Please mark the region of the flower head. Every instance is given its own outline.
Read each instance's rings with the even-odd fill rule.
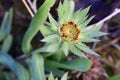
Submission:
[[[70,50],[73,54],[84,57],[86,57],[84,53],[82,52],[86,52],[90,54],[97,55],[94,51],[92,51],[89,47],[84,44],[84,42],[95,42],[100,41],[94,38],[99,36],[106,35],[106,33],[101,32],[96,29],[93,27],[87,27],[87,26],[92,19],[94,17],[89,17],[91,18],[87,19],[88,17],[87,15],[90,7],[88,7],[82,10],[81,9],[75,12],[74,11],[74,2],[71,0],[64,0],[63,5],[60,1],[60,3],[57,10],[58,12],[58,17],[59,17],[58,21],[55,20],[49,12],[49,21],[48,25],[44,25],[40,30],[44,37],[44,39],[40,40],[47,43],[45,45],[42,49],[41,47],[41,51],[46,52],[56,52],[58,50],[62,50],[67,56]]]

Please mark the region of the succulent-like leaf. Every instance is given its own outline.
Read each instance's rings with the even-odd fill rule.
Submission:
[[[30,75],[26,69],[21,65],[18,63],[17,64],[17,72],[18,80],[30,80]]]
[[[13,71],[16,75],[17,73],[17,67],[16,63],[10,55],[9,55],[5,52],[4,51],[0,51],[0,63],[1,63],[6,66],[9,67],[10,70]]]
[[[12,42],[12,36],[10,35],[8,35],[5,39],[2,45],[2,49],[0,50],[7,52],[8,52],[11,46]]]
[[[116,75],[112,77],[111,77],[107,80],[119,80],[120,78],[120,74]]]
[[[91,67],[91,61],[89,59],[85,58],[80,58],[82,59],[76,59],[64,62],[63,63],[63,64],[73,67],[74,69],[79,71],[84,72],[88,71]]]
[[[4,64],[6,66],[12,71],[15,73],[18,79],[19,80],[29,80],[30,78],[29,74],[25,68],[19,64],[15,62],[13,58],[5,52],[4,51],[0,51],[0,63]]]
[[[6,80],[13,80],[12,74],[8,72],[3,72],[5,79]],[[0,79],[1,79],[1,78],[0,77]]]
[[[3,40],[7,35],[8,37],[9,32],[10,34],[12,21],[13,15],[13,10],[11,9],[10,8],[9,12],[6,12],[1,26],[0,31],[0,41]]]
[[[55,0],[45,0],[45,1],[41,7],[40,7],[32,20],[28,29],[27,32],[26,32],[22,42],[22,51],[27,54],[28,54],[32,53],[30,52],[32,48],[31,43],[31,41],[36,34],[38,32],[40,28],[38,27],[41,27],[44,23],[48,15],[49,10],[53,5],[55,2]]]
[[[44,61],[43,57],[39,54],[38,53],[34,53],[32,56],[31,63],[31,71],[33,80],[47,80],[45,79],[44,66]]]
[[[49,60],[45,60],[45,65],[48,66],[59,68],[64,69],[72,70],[76,70],[82,72],[88,71],[90,69],[91,65],[91,61],[89,59],[83,58],[81,59],[77,59],[69,61],[68,61],[61,63]]]

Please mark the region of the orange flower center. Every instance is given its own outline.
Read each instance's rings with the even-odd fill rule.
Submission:
[[[69,21],[61,25],[60,30],[60,34],[62,39],[65,40],[69,40],[75,42],[79,39],[80,31],[78,27],[78,25],[71,21]]]

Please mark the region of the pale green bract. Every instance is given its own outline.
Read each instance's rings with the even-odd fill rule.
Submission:
[[[58,78],[53,79],[55,78],[54,77],[52,73],[51,72],[48,78],[48,80],[58,80]],[[67,77],[68,73],[65,73],[60,80],[67,80]]]
[[[40,41],[47,43],[48,45],[43,46],[40,50],[42,52],[58,52],[56,51],[61,50],[65,53],[66,57],[69,53],[70,50],[73,54],[74,54],[78,56],[85,57],[86,57],[84,53],[85,52],[89,54],[95,55],[99,55],[97,53],[93,51],[87,46],[83,43],[92,42],[97,42],[100,40],[96,39],[95,38],[95,37],[99,37],[108,34],[103,32],[102,32],[98,30],[93,27],[86,27],[93,18],[93,16],[88,19],[86,18],[88,17],[87,15],[90,8],[91,7],[88,7],[82,10],[81,9],[75,12],[74,11],[74,2],[71,0],[64,0],[63,4],[60,2],[57,10],[58,14],[58,21],[55,20],[49,12],[48,19],[49,17],[49,22],[47,26],[45,25],[41,28],[40,29],[41,32],[44,37],[45,38]],[[42,31],[43,30],[45,31]]]

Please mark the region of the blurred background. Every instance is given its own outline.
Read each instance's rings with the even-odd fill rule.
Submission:
[[[97,44],[94,49],[96,51],[100,54],[102,58],[99,60],[98,60],[95,58],[88,55],[93,62],[94,63],[93,68],[98,70],[98,73],[97,70],[95,73],[91,71],[87,73],[83,74],[83,76],[86,75],[94,78],[91,79],[94,80],[104,80],[109,77],[119,74],[120,74],[120,14],[117,14],[117,15],[107,21],[103,24],[102,31],[107,32],[110,34],[101,38],[102,39],[101,42],[97,43]],[[12,32],[13,39],[12,46],[9,52],[15,59],[19,56],[23,54],[21,50],[21,42],[23,38],[25,32],[29,26],[30,22],[32,18],[24,5],[21,0],[0,0],[0,25],[2,21],[6,11],[8,11],[12,6],[14,13],[13,18],[12,29],[11,34]],[[100,21],[104,18],[111,14],[116,8],[120,8],[120,0],[74,0],[75,4],[75,11],[81,8],[86,8],[86,7],[91,5],[90,11],[89,12],[89,16],[95,15],[95,17],[91,22],[90,24],[92,24],[96,23]],[[56,4],[52,7],[51,12],[55,19],[57,20],[57,14],[56,12],[59,1],[60,0],[56,0]],[[35,48],[41,47],[40,46],[39,37],[42,37],[39,33],[38,34],[32,42]],[[44,1],[45,0],[37,0],[37,7],[39,8]],[[88,45],[92,46],[91,47],[92,49],[94,43]],[[88,73],[90,72],[91,72],[92,76]],[[100,64],[96,64],[97,61]],[[103,70],[99,72],[100,69],[101,70],[101,69]],[[83,80],[88,80],[86,79],[85,79]],[[97,75],[98,77],[95,76]],[[76,78],[75,80],[77,80]]]

